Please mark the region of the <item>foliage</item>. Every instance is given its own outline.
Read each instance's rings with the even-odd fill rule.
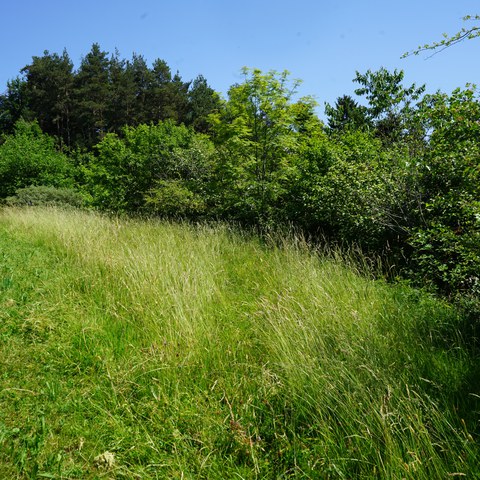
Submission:
[[[298,81],[290,81],[288,72],[279,73],[272,71],[265,74],[257,69],[243,68],[244,82],[231,87],[228,94],[229,98],[220,112],[211,116],[214,138],[218,147],[219,157],[216,173],[217,189],[219,196],[217,206],[223,214],[241,221],[253,224],[267,225],[273,220],[277,206],[281,203],[293,171],[292,163],[298,147],[300,137],[308,130],[313,114],[314,103],[311,97],[293,101],[298,85]]]
[[[334,108],[327,103],[325,107],[325,112],[328,118],[328,126],[331,131],[336,131],[348,129],[367,129],[372,126],[368,114],[367,108],[358,104],[351,96],[345,95],[344,96],[337,98]]]
[[[28,101],[27,86],[26,82],[19,77],[7,82],[7,88],[5,93],[0,95],[0,134],[13,134],[16,122],[22,118],[30,118],[30,113],[28,110]]]
[[[60,188],[49,186],[32,186],[28,187],[22,188],[16,191],[14,196],[5,199],[7,205],[12,206],[46,206],[69,207],[74,207],[78,208],[84,206],[86,202],[84,197],[78,192],[72,188]]]
[[[443,34],[442,40],[430,44],[426,44],[418,47],[414,50],[410,52],[407,52],[401,57],[404,58],[411,55],[417,55],[421,52],[426,51],[434,51],[431,56],[436,54],[450,47],[466,40],[474,39],[480,37],[480,25],[475,25],[471,27],[464,27],[459,31],[453,35]],[[472,21],[476,22],[480,22],[480,15],[468,15],[462,18],[464,22]]]
[[[379,71],[373,72],[368,70],[364,75],[357,71],[354,81],[361,86],[354,91],[357,95],[364,96],[368,102],[366,110],[368,119],[374,124],[377,133],[384,142],[391,143],[404,139],[408,133],[412,134],[412,127],[416,127],[411,118],[414,107],[414,102],[418,101],[425,90],[425,85],[418,87],[414,84],[409,87],[403,87],[404,72],[396,70],[390,72],[382,67]]]
[[[413,247],[414,275],[431,282],[445,292],[449,293],[466,290],[476,294],[480,293],[478,275],[480,268],[479,246],[480,236],[480,128],[478,120],[480,116],[480,104],[478,96],[474,88],[463,90],[458,89],[450,95],[438,93],[425,99],[423,113],[427,120],[431,132],[428,147],[423,158],[422,175],[420,180],[423,196],[422,209],[418,211],[419,223],[412,231],[410,242]]]
[[[403,85],[404,71],[356,72],[358,102],[350,96],[339,97],[333,107],[327,105],[328,127],[322,126],[310,97],[297,99],[298,82],[283,73],[243,69],[244,81],[232,87],[223,101],[201,76],[188,83],[158,58],[150,68],[141,55],[125,61],[117,52],[110,57],[96,43],[75,73],[67,53],[36,56],[0,98],[0,127],[5,132],[0,143],[0,199],[11,205],[82,205],[86,202],[99,210],[180,219],[222,219],[268,230],[262,241],[241,239],[230,227],[116,220],[83,212],[3,207],[0,217],[0,339],[0,361],[4,374],[0,379],[0,477],[93,478],[108,475],[129,477],[262,478],[439,478],[475,472],[478,464],[478,320],[480,309],[480,100],[474,88],[423,96],[424,87]],[[360,276],[338,254],[303,251],[304,237],[294,239],[295,247],[270,233],[288,223],[311,239],[326,238],[333,245],[360,246],[366,263],[384,259],[382,274],[390,271],[456,301],[461,309],[403,285],[390,286]],[[99,458],[111,458],[102,468]]]
[[[204,200],[190,188],[188,182],[176,179],[162,180],[156,182],[155,187],[146,194],[145,199],[145,210],[156,215],[174,218],[191,217],[195,217],[205,212],[206,206]]]
[[[177,124],[183,122],[188,110],[188,93],[190,82],[184,82],[178,72],[172,75],[170,69],[165,61],[161,60],[155,60],[150,74],[149,87],[146,93],[146,100],[147,118],[157,120],[173,119]]]
[[[0,96],[0,128],[4,133],[0,142],[0,200],[11,196],[10,202],[37,202],[36,195],[60,194],[58,189],[75,187],[94,208],[114,212],[139,213],[167,217],[224,219],[270,231],[290,225],[317,239],[320,235],[339,244],[356,244],[373,256],[382,255],[388,265],[395,264],[396,272],[453,298],[465,294],[474,299],[478,298],[480,192],[479,165],[480,111],[478,95],[472,87],[446,94],[424,95],[425,86],[404,85],[404,71],[384,69],[355,74],[357,99],[343,94],[333,106],[325,105],[329,124],[325,127],[315,113],[315,103],[311,97],[297,98],[298,82],[287,73],[243,68],[243,82],[232,86],[225,101],[209,86],[203,75],[186,82],[162,60],[157,59],[149,66],[143,56],[134,54],[130,60],[122,59],[118,51],[110,56],[95,43],[76,72],[66,51],[61,55],[45,51],[22,70],[22,76],[10,82],[6,93]],[[475,28],[444,41],[443,47],[477,33]]]
[[[21,70],[22,76],[9,83],[6,93],[0,96],[0,133],[11,133],[14,123],[22,117],[27,120],[37,120],[44,132],[55,136],[62,145],[69,148],[78,147],[90,149],[108,133],[120,134],[125,125],[136,126],[144,123],[149,124],[169,119],[179,124],[183,123],[193,126],[196,130],[204,132],[208,130],[207,116],[219,107],[219,98],[203,76],[198,76],[194,82],[183,81],[178,71],[173,75],[165,60],[155,59],[150,68],[142,56],[134,54],[130,60],[122,59],[118,51],[111,55],[102,49],[98,43],[94,43],[88,53],[83,57],[79,68],[75,71],[66,49],[61,55],[47,51],[41,56],[32,56],[32,61]]]
[[[310,232],[318,231],[332,240],[356,244],[372,251],[381,252],[397,243],[405,236],[406,228],[409,224],[409,211],[414,198],[413,193],[410,189],[412,178],[416,173],[409,167],[407,152],[399,149],[393,150],[386,150],[379,139],[371,133],[352,130],[347,130],[337,134],[321,137],[303,148],[298,166],[298,178],[292,194],[301,202],[296,209],[296,221]]]
[[[392,245],[401,252],[401,257],[395,261],[405,274],[423,286],[427,285],[454,298],[460,293],[478,296],[480,292],[479,284],[480,186],[479,170],[480,106],[477,93],[473,87],[455,91],[450,95],[440,93],[426,96],[412,108],[411,102],[422,92],[413,86],[407,89],[400,85],[404,73],[382,71],[374,74],[370,72],[356,79],[366,86],[356,92],[367,96],[369,103],[367,109],[378,133],[392,118],[396,121],[389,124],[388,143],[381,134],[382,146],[358,130],[341,130],[319,149],[309,151],[303,164],[301,195],[306,206],[299,208],[307,225],[319,227],[323,232],[334,232],[334,238],[356,243],[378,252],[391,249]]]
[[[190,108],[185,118],[187,125],[192,125],[195,130],[200,132],[207,133],[210,131],[211,126],[208,116],[220,110],[221,106],[221,98],[208,84],[206,79],[201,75],[194,80],[188,93],[188,97]]]
[[[0,147],[0,199],[14,195],[17,189],[35,185],[41,185],[59,187],[72,187],[72,166],[67,157],[56,149],[54,139],[41,131],[37,123],[29,123],[21,120],[16,123],[14,134],[5,136]]]
[[[181,188],[192,188],[194,193],[205,192],[205,183],[211,169],[212,146],[207,138],[184,126],[177,126],[171,120],[152,125],[141,125],[137,127],[125,127],[122,137],[110,133],[96,146],[96,156],[92,158],[89,164],[83,166],[87,187],[93,198],[96,206],[115,211],[137,211],[145,207],[145,197],[149,197],[147,209],[154,209],[155,213],[160,213],[160,192],[154,193],[157,187],[164,192],[166,181],[172,180],[189,182]]]
[[[91,51],[82,59],[79,70],[75,76],[75,92],[74,90],[76,114],[75,117],[76,125],[76,129],[87,146],[91,146],[101,140],[108,130],[106,115],[108,107],[107,103],[109,96],[109,66],[108,53],[101,50],[100,45],[96,43],[92,45]]]
[[[144,195],[145,203],[145,210],[150,213],[166,217],[186,217],[195,218],[199,216],[208,214],[207,207],[212,198],[211,185],[215,159],[215,152],[214,147],[207,137],[195,133],[190,139],[188,147],[178,147],[173,150],[168,165],[165,169],[161,179],[156,179],[153,187]]]
[[[37,121],[44,132],[62,139],[67,145],[71,144],[73,113],[73,64],[65,49],[62,55],[45,51],[42,57],[33,56],[31,63],[23,68],[26,102],[33,118]]]

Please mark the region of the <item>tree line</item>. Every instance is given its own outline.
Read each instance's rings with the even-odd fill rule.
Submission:
[[[480,100],[473,85],[448,93],[425,94],[425,86],[405,85],[403,71],[355,72],[356,97],[343,95],[332,105],[326,105],[326,124],[316,116],[316,104],[312,97],[297,98],[298,83],[286,72],[266,72],[244,68],[242,81],[231,87],[226,98],[220,98],[201,76],[191,82],[184,82],[178,73],[172,75],[165,61],[156,60],[150,69],[140,55],[124,61],[116,54],[110,57],[95,44],[75,73],[67,54],[43,54],[22,70],[22,76],[9,83],[0,103],[2,138],[0,148],[0,197],[5,203],[71,203],[110,212],[193,219],[221,219],[264,230],[292,225],[312,238],[324,238],[343,245],[357,244],[365,253],[381,256],[390,271],[465,303],[480,311]]]
[[[208,128],[206,116],[219,105],[220,100],[218,96],[201,75],[192,81],[184,81],[178,72],[173,74],[170,68],[164,60],[156,59],[150,67],[143,56],[135,54],[128,60],[121,58],[118,51],[110,55],[94,43],[89,53],[83,57],[78,70],[74,70],[73,64],[66,50],[61,54],[45,51],[43,56],[34,56],[30,64],[23,68],[20,76],[8,83],[6,93],[0,96],[0,130],[11,133],[17,119],[36,120],[44,132],[55,137],[66,147],[92,147],[108,133],[120,133],[125,124],[131,126],[171,119],[175,122],[193,126],[199,132]]]

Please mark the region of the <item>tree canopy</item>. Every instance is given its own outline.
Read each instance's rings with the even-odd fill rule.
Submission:
[[[132,126],[169,119],[192,126],[199,131],[208,131],[207,117],[219,107],[219,98],[215,91],[208,85],[206,79],[200,75],[192,81],[184,81],[179,72],[172,73],[170,68],[164,60],[156,59],[149,68],[143,56],[135,54],[128,60],[121,58],[118,50],[111,55],[95,43],[81,61],[76,71],[66,50],[61,54],[46,52],[41,56],[33,56],[31,62],[20,71],[21,75],[9,84],[6,92],[0,96],[0,128],[5,131],[13,132],[13,126],[18,119],[36,120],[44,132],[56,137],[66,147],[92,147],[108,133],[120,133],[125,125]]]
[[[425,96],[425,86],[405,85],[403,71],[382,69],[355,73],[355,96],[341,95],[332,106],[326,105],[327,125],[318,119],[314,98],[298,96],[299,81],[284,72],[244,68],[242,81],[230,87],[226,99],[216,93],[201,74],[187,82],[163,60],[157,59],[150,65],[139,53],[126,60],[116,51],[111,55],[95,43],[76,69],[67,52],[36,55],[0,97],[0,201],[16,204],[45,201],[81,204],[107,212],[232,221],[267,232],[272,228],[296,227],[311,238],[360,247],[367,255],[383,257],[386,265],[395,265],[396,272],[419,284],[453,296],[465,292],[477,298],[480,293],[479,225],[480,101],[475,88]]]

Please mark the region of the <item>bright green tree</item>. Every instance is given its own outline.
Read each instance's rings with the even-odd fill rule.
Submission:
[[[213,148],[207,138],[196,134],[193,130],[182,125],[178,126],[171,119],[154,125],[142,125],[135,127],[125,127],[120,138],[117,134],[107,134],[96,147],[96,155],[83,167],[88,191],[93,197],[95,206],[115,211],[128,211],[133,212],[146,209],[154,214],[171,214],[171,207],[165,203],[168,199],[167,191],[177,196],[185,194],[185,203],[190,202],[190,207],[202,203],[193,195],[200,194],[211,169],[210,161],[213,154]],[[188,209],[188,204],[180,208]],[[188,189],[192,195],[185,193]]]
[[[382,142],[372,132],[350,129],[334,135],[320,135],[301,147],[297,164],[297,175],[291,189],[292,205],[296,205],[291,218],[294,222],[312,235],[319,234],[339,243],[354,244],[378,253],[397,247],[399,243],[405,240],[410,219],[413,198],[410,186],[411,178],[415,173],[408,165],[408,153],[406,149],[385,148]]]
[[[279,73],[272,71],[265,74],[259,70],[243,68],[244,82],[231,87],[228,93],[228,99],[220,112],[211,116],[214,137],[218,147],[219,155],[217,178],[218,208],[225,214],[249,223],[269,224],[281,204],[294,169],[294,160],[302,130],[313,116],[314,102],[310,97],[294,101],[299,82],[290,80],[288,72]]]
[[[409,241],[414,250],[412,257],[412,268],[415,275],[422,283],[429,282],[450,294],[463,290],[475,294],[480,299],[480,125],[480,99],[475,89],[471,87],[464,90],[457,89],[450,95],[439,93],[427,97],[423,103],[422,114],[430,132],[429,142],[421,161],[421,174],[420,183],[422,200],[417,209],[417,222],[410,230],[411,235]]]

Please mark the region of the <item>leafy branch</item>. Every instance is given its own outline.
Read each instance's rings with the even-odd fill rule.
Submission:
[[[417,55],[421,52],[429,50],[435,51],[427,58],[430,58],[435,55],[452,46],[465,40],[469,40],[480,37],[480,25],[476,25],[470,28],[463,27],[461,30],[452,36],[444,33],[443,35],[443,39],[437,42],[417,47],[415,50],[404,53],[401,58],[405,58],[412,55]],[[480,15],[468,15],[463,17],[463,21],[480,21]]]

